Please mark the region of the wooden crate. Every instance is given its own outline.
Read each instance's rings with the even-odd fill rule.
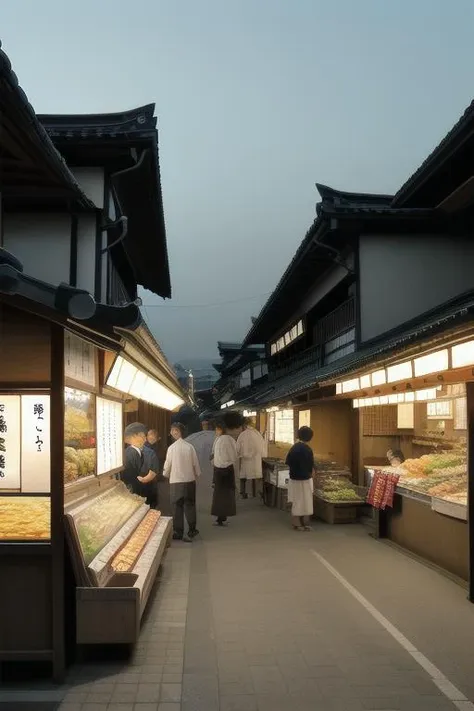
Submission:
[[[314,498],[314,516],[329,524],[353,523],[357,521],[358,513],[358,509],[364,504],[351,503],[334,503],[325,501],[316,495]]]

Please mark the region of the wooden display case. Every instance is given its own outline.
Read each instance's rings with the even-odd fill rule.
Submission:
[[[66,531],[76,582],[76,640],[78,644],[132,644],[137,641],[140,630],[140,621],[143,614],[158,570],[172,534],[172,519],[168,517],[159,517],[138,497],[131,494],[121,482],[116,482],[104,491],[66,507]],[[157,520],[145,539],[139,542],[134,561],[128,570],[119,573],[114,567],[114,561],[127,544],[132,540],[148,516],[153,514]]]

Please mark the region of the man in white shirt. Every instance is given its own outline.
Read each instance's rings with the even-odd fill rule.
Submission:
[[[181,423],[173,423],[171,427],[171,435],[175,441],[169,448],[167,453],[163,471],[163,475],[170,480],[170,494],[173,513],[174,539],[189,542],[199,533],[196,527],[196,482],[201,473],[200,467],[196,451],[192,445],[184,440],[185,428]],[[188,525],[188,535],[184,535],[184,516]]]

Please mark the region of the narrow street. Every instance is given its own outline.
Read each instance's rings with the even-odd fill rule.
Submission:
[[[316,523],[313,533],[292,532],[287,515],[254,501],[240,502],[238,515],[225,530],[215,528],[209,515],[210,483],[199,482],[201,537],[191,545],[173,543],[165,561],[133,660],[73,666],[65,687],[5,688],[0,693],[0,708],[11,711],[54,711],[170,711],[360,711],[367,710],[426,711],[473,708],[472,649],[474,609],[465,599],[465,590],[436,572],[370,537],[362,526],[331,527]]]

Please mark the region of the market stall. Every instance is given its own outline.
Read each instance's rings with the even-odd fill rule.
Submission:
[[[470,583],[470,600],[474,595],[472,587],[473,537],[469,525],[474,473],[473,445],[474,343],[467,335],[451,336],[435,350],[418,350],[415,355],[386,362],[337,384],[336,393],[339,398],[352,398],[355,411],[359,413],[360,483],[370,487],[376,477],[382,490],[388,481],[394,484],[393,496],[385,497],[385,503],[381,504],[377,493],[373,502],[376,537],[386,538],[462,580]]]
[[[99,345],[101,338],[90,331],[85,339],[57,324],[4,304],[0,310],[2,373],[0,385],[0,574],[1,580],[0,663],[24,661],[52,661],[55,678],[60,679],[64,672],[67,643],[131,643],[136,641],[148,596],[171,532],[171,520],[149,510],[144,500],[130,494],[116,478],[123,467],[124,402],[130,398],[121,381],[109,383],[119,356]],[[133,366],[126,371],[133,376],[127,387],[139,398],[144,387],[156,403],[166,396],[166,407],[171,407],[178,398],[141,370]],[[64,514],[66,510],[68,548],[65,558]],[[71,562],[73,577],[69,579],[65,559]]]

